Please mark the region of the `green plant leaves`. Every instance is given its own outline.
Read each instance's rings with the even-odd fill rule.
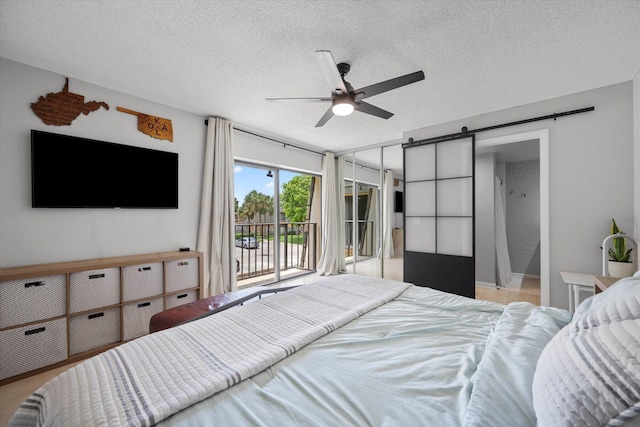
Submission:
[[[626,250],[626,243],[625,238],[619,237],[613,239],[613,247],[608,250],[609,257],[611,258],[611,261],[620,262],[630,262],[630,255],[632,248]],[[614,219],[612,219],[611,234],[624,234],[618,227]]]

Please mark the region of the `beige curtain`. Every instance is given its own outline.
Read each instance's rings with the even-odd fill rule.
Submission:
[[[344,242],[344,180],[340,172],[343,170],[340,164],[342,158],[338,162],[338,173],[336,173],[336,162],[334,153],[327,152],[324,157],[323,162],[322,187],[322,236],[321,255],[318,264],[317,270],[320,275],[334,275],[346,270],[345,265]]]
[[[205,153],[201,202],[200,221],[198,235],[197,250],[203,253],[204,267],[204,297],[233,291],[237,288],[235,262],[235,234],[234,183],[233,128],[231,123],[225,119],[210,117],[208,121],[208,126]]]

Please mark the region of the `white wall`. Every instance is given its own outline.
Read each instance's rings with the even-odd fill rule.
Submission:
[[[634,128],[634,211],[634,223],[635,237],[640,239],[640,69],[633,80],[633,106]]]
[[[380,187],[380,171],[367,167],[360,166],[356,160],[355,172],[355,176],[357,181],[362,183],[366,183],[373,186]],[[344,171],[344,175],[345,179],[352,180],[354,173],[353,163],[350,158],[345,162]]]
[[[482,282],[483,285],[496,285],[496,265],[495,242],[495,207],[494,198],[495,156],[492,152],[483,154],[477,154],[475,160],[475,216],[476,220],[475,251],[476,282]]]
[[[81,115],[68,126],[47,126],[31,111],[30,104],[48,93],[62,91],[66,76],[0,58],[0,189],[0,267],[4,267],[175,250],[181,247],[196,247],[200,205],[201,180],[206,130],[203,117],[73,79],[69,79],[69,91],[85,96],[85,101],[105,101],[110,107],[108,111],[102,108],[86,116]],[[179,210],[122,209],[31,209],[30,166],[30,129],[41,130],[179,153]],[[234,134],[234,153],[237,159],[309,173],[321,174],[323,155],[272,142],[267,139],[236,130]],[[116,110],[116,106],[171,119],[174,135],[174,142],[152,138],[138,131],[136,117]]]
[[[0,183],[0,267],[176,250],[180,247],[196,247],[203,154],[206,133],[203,118],[192,114],[70,78],[69,91],[85,96],[85,102],[94,100],[106,102],[109,106],[109,111],[102,108],[85,116],[81,115],[68,126],[47,126],[31,111],[30,104],[49,93],[62,91],[65,81],[65,76],[0,58]],[[31,209],[30,129],[35,129],[179,153],[179,209],[150,210],[146,209]],[[172,120],[174,142],[156,139],[137,131],[137,117],[116,111],[118,106]]]
[[[235,130],[233,135],[234,141],[234,156],[236,159],[268,166],[275,166],[286,169],[313,174],[322,174],[322,167],[323,155],[278,143],[271,140],[267,139],[237,130]]]
[[[599,272],[601,267],[601,251],[599,247],[608,230],[612,216],[624,229],[632,230],[634,210],[633,159],[634,135],[633,99],[634,95],[632,81],[501,111],[416,130],[403,134],[405,142],[410,136],[416,140],[459,132],[462,126],[474,129],[576,109],[594,106],[596,111],[566,117],[498,129],[482,133],[482,138],[490,138],[549,128],[550,218],[550,305],[568,308],[568,291],[560,276],[559,271]]]
[[[531,160],[527,161],[506,163],[506,177],[505,181],[506,189],[505,203],[506,207],[506,230],[511,268],[512,272],[540,276],[540,160]]]

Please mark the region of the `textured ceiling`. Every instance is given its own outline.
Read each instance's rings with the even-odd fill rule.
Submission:
[[[406,131],[634,79],[640,68],[640,2],[635,0],[565,1],[457,1],[453,0],[321,1],[242,1],[238,0],[186,1],[0,0],[0,56],[198,114],[224,117],[243,128],[323,150],[340,151],[399,140]],[[336,61],[352,64],[347,79],[356,88],[423,69],[426,80],[366,99],[372,104],[395,113],[388,121],[357,112],[348,117],[334,117],[322,128],[313,127],[329,106],[322,103],[268,103],[266,97],[314,97],[331,95],[313,51],[320,49],[331,50]]]

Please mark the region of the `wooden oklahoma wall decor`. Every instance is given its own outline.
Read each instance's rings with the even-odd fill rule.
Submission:
[[[67,78],[62,91],[57,93],[49,93],[45,96],[40,96],[37,102],[30,105],[34,112],[45,124],[59,126],[66,125],[70,125],[81,113],[86,115],[103,107],[108,110],[109,106],[103,102],[92,101],[85,103],[84,96],[69,92],[68,87],[69,83]]]
[[[118,111],[138,116],[138,130],[152,137],[159,139],[164,139],[173,142],[173,136],[171,120],[141,113],[121,107],[117,107]]]

